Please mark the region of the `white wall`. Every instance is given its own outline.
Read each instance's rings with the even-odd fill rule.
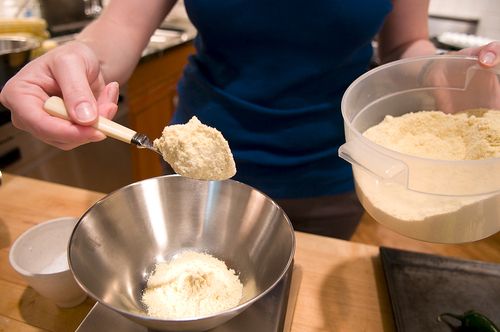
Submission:
[[[430,5],[429,12],[431,15],[435,15],[467,19],[476,19],[479,21],[477,35],[500,40],[500,0],[431,0]]]

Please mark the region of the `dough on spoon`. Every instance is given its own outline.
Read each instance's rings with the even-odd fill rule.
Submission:
[[[232,177],[236,172],[235,162],[227,141],[218,130],[203,124],[194,116],[185,124],[165,126],[161,137],[154,140],[153,144],[162,154],[165,161],[169,163],[177,174],[195,179],[210,180],[223,180]]]

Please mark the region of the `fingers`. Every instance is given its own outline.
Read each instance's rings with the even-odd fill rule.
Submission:
[[[493,67],[499,64],[500,62],[500,42],[492,42],[480,48],[478,56],[479,60],[481,64],[482,65],[486,67]]]
[[[89,82],[97,81],[95,88],[99,94],[104,88],[104,83],[101,77],[99,81],[99,75],[100,65],[98,60],[93,53],[87,47],[80,43],[73,43],[68,51],[56,53],[52,59],[53,63],[51,66],[53,75],[59,86],[69,115],[73,122],[78,124],[87,126],[91,125],[97,121],[98,113],[98,109],[97,102],[94,96],[94,92],[91,87]],[[72,47],[76,52],[72,52]]]
[[[106,136],[92,127],[75,124],[61,119],[55,118],[49,129],[42,125],[38,129],[43,132],[40,136],[48,143],[64,150],[69,150],[86,143],[100,141],[106,138]],[[115,82],[111,82],[103,88],[103,89],[97,100],[97,107],[101,116],[108,118],[113,118],[117,111],[117,105],[119,94],[119,85]],[[45,131],[46,129],[54,130],[59,133],[63,133],[64,139],[60,140],[59,136],[52,137]],[[85,136],[85,141],[80,141]]]
[[[41,135],[39,136],[35,134],[34,136],[48,144],[55,146],[63,150],[70,150],[90,142],[97,142],[105,139],[106,136],[92,127],[77,125],[62,119],[52,117],[49,128],[44,125],[50,123],[46,122],[36,129]],[[59,134],[57,135],[51,135],[53,130],[57,130]]]
[[[484,67],[489,68],[493,67],[500,64],[500,41],[495,41],[480,47],[469,48],[458,51],[457,53],[465,55],[476,56],[478,57],[479,64]]]
[[[65,139],[61,141],[56,137],[49,137],[45,131],[42,136],[47,143],[58,147],[64,150],[69,150],[88,142],[88,141],[95,142],[103,140],[106,136],[92,127],[79,125],[63,120],[52,123],[50,129],[64,134]],[[103,89],[97,100],[97,107],[101,116],[108,118],[112,118],[116,114],[118,106],[117,105],[119,94],[119,86],[117,82],[111,82],[103,88]],[[80,140],[83,137],[87,137],[86,141],[82,143]],[[43,131],[45,129],[43,125],[39,129]],[[57,118],[54,120],[61,120]]]
[[[112,82],[105,86],[105,87],[97,99],[97,103],[99,110],[100,115],[105,117],[111,120],[115,115],[118,109],[117,105],[119,96],[119,86],[117,82]]]
[[[46,143],[64,150],[68,150],[90,142],[96,142],[104,139],[105,135],[93,128],[77,125],[65,120],[54,117],[43,111],[43,103],[46,98],[43,94],[35,95],[31,95],[27,94],[22,96],[15,105],[16,109],[20,109],[24,112],[14,111],[11,112],[12,122],[16,127],[29,132],[36,138]]]
[[[103,140],[106,136],[90,126],[97,118],[98,109],[105,116],[113,116],[116,112],[117,84],[113,83],[106,87],[100,71],[99,63],[91,52],[86,46],[76,45],[63,45],[44,55],[30,62],[5,84],[0,93],[0,100],[11,112],[12,123],[19,129],[29,132],[38,139],[62,149],[68,150],[87,143]],[[43,110],[43,105],[46,99],[53,95],[62,96],[65,100],[72,122],[53,117]],[[83,102],[88,102],[91,106],[90,111],[84,110],[90,120],[82,123],[77,120],[76,107]],[[94,97],[100,95],[99,103]],[[107,95],[102,93],[107,90]]]

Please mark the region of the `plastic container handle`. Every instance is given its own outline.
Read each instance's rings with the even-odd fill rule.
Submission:
[[[496,66],[492,68],[484,68],[479,65],[480,64],[475,64],[467,69],[466,74],[463,91],[464,90],[468,89],[469,84],[473,77],[475,73],[476,72],[480,71],[489,72],[496,75],[500,78],[500,66]]]
[[[121,125],[106,118],[99,116],[97,123],[92,126],[105,134],[105,135],[127,143],[131,143],[132,139],[137,132],[127,127]],[[45,101],[44,106],[45,111],[51,115],[70,121],[64,102],[60,97],[52,96]]]
[[[408,186],[408,167],[404,162],[379,153],[375,156],[373,151],[365,147],[364,144],[355,139],[353,139],[340,146],[338,152],[340,157],[355,166],[358,166],[379,178],[387,181],[388,180]]]

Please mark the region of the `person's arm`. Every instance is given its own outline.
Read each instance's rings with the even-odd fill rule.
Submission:
[[[114,80],[124,82],[131,74],[152,33],[174,4],[176,0],[112,0],[101,16],[79,34],[77,40],[60,46],[30,62],[5,84],[0,94],[0,102],[11,111],[12,123],[18,128],[28,132],[40,140],[65,150],[71,149],[83,144],[104,139],[104,135],[90,126],[96,122],[99,114],[109,118],[113,117],[117,109],[118,85]],[[50,116],[43,109],[44,102],[52,95],[62,96],[72,122]]]
[[[379,56],[382,62],[385,63],[399,59],[409,57],[435,54],[436,49],[429,39],[428,28],[428,10],[429,0],[393,0],[393,9],[386,19],[379,33]]]
[[[92,49],[101,63],[101,69],[105,82],[116,81],[122,83],[126,81],[133,71],[144,49],[147,45],[151,36],[174,5],[177,0],[114,0],[105,8],[100,17],[87,27],[75,39],[84,43]]]
[[[393,11],[388,15],[379,33],[379,57],[383,63],[409,57],[431,55],[436,54],[436,48],[429,39],[428,26],[428,0],[393,0]],[[463,49],[456,53],[467,55],[477,56],[479,63],[483,66],[488,68],[500,64],[500,42],[496,41],[486,45],[479,47]]]

